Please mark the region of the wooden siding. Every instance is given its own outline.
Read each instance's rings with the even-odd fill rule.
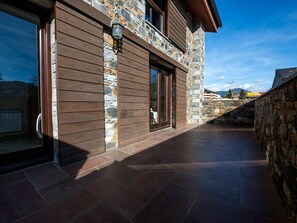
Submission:
[[[187,73],[177,68],[175,69],[176,85],[176,128],[179,128],[185,125],[186,125],[186,101],[187,101],[186,96],[186,83]]]
[[[185,18],[183,14],[185,14],[180,11],[181,10],[179,6],[173,1],[170,2],[169,13],[169,37],[181,50],[185,52],[186,50],[186,29],[187,23]]]
[[[123,46],[122,53],[118,53],[118,101],[119,147],[121,147],[145,139],[149,132],[149,53],[141,47],[125,38],[123,41]]]
[[[105,151],[104,132],[103,67],[103,27],[99,24],[84,15],[61,3],[56,2],[56,26],[57,48],[57,82],[59,133],[61,165],[66,165],[101,153]]]

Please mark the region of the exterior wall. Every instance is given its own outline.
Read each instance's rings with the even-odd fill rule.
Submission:
[[[203,104],[202,113],[202,120],[205,124],[205,122],[222,124],[241,125],[254,125],[254,114],[255,112],[254,101],[246,100],[204,100]]]
[[[297,222],[297,179],[297,101],[297,78],[295,78],[270,91],[256,101],[256,107],[255,128],[256,136],[261,144],[262,148],[266,151],[267,158],[269,162],[269,165],[273,172],[274,178],[287,211],[288,215],[294,219],[293,222]]]
[[[95,22],[89,18],[57,1],[55,10],[56,18],[57,61],[57,89],[58,111],[57,109],[59,124],[58,122],[60,147],[60,161],[63,166],[95,155],[105,151],[104,128],[103,79],[103,26]]]
[[[57,110],[56,123],[58,127],[55,131],[56,139],[60,139],[60,144],[55,146],[56,150],[60,149],[60,160],[63,165],[101,153],[106,150],[123,146],[144,139],[149,132],[149,58],[150,52],[159,56],[174,67],[176,66],[176,78],[175,127],[179,128],[187,123],[196,123],[200,121],[200,112],[203,93],[204,31],[200,22],[193,24],[191,16],[187,15],[186,39],[185,52],[175,45],[166,37],[157,31],[145,21],[145,0],[131,0],[127,1],[111,0],[85,0],[86,4],[82,2],[72,2],[65,0],[68,4],[73,4],[74,9],[67,7],[61,3],[56,2],[56,40],[57,68],[55,73],[56,77],[56,93],[57,103],[52,106]],[[101,25],[101,12],[113,19],[117,19],[132,33],[124,32],[122,52],[114,52],[114,41],[111,36],[109,20],[104,18]]]
[[[131,41],[124,39],[122,53],[118,53],[118,71],[119,75],[118,82],[118,93],[119,101],[118,99],[119,137],[119,145],[120,147],[145,139],[149,132],[149,53],[145,50]]]
[[[205,47],[205,37],[202,23],[198,21],[194,22],[189,14],[187,20],[188,26],[186,29],[186,51],[184,52],[177,47],[166,37],[158,32],[147,23],[145,21],[145,0],[130,0],[126,1],[116,0],[83,0],[112,19],[118,19],[127,29],[159,50],[184,66],[189,69],[187,75],[187,123],[197,123],[201,122],[201,111],[203,98],[204,84],[204,69]],[[112,125],[116,125],[114,122]]]

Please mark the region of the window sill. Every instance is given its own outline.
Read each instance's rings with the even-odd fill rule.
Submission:
[[[149,21],[145,20],[146,24],[147,24],[153,29],[160,35],[164,38],[169,42],[171,42],[169,38],[159,30],[151,23]]]

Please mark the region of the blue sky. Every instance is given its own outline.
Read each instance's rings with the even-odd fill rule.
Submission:
[[[37,28],[37,25],[19,18],[10,15],[0,11],[0,62],[0,71],[3,77],[7,81],[13,81],[32,82],[32,79],[36,78],[38,74],[37,51],[37,36],[36,32]]]
[[[205,73],[205,88],[212,90],[226,90],[239,87],[253,91],[266,91],[271,88],[275,73],[275,69],[293,67],[297,67],[297,0],[250,0],[246,1],[240,0],[215,0],[224,26],[216,33],[206,33],[206,50]]]

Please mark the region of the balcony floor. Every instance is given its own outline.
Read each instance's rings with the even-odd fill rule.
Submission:
[[[270,173],[266,165],[265,156],[255,141],[252,129],[236,127],[209,125],[189,126],[179,130],[168,129],[150,134],[148,139],[120,149],[107,152],[83,162],[62,168],[53,166],[48,163],[0,176],[0,222],[104,222],[148,222],[153,223],[162,222],[229,223],[229,222],[244,223],[254,222],[258,223],[287,222],[286,217]]]

